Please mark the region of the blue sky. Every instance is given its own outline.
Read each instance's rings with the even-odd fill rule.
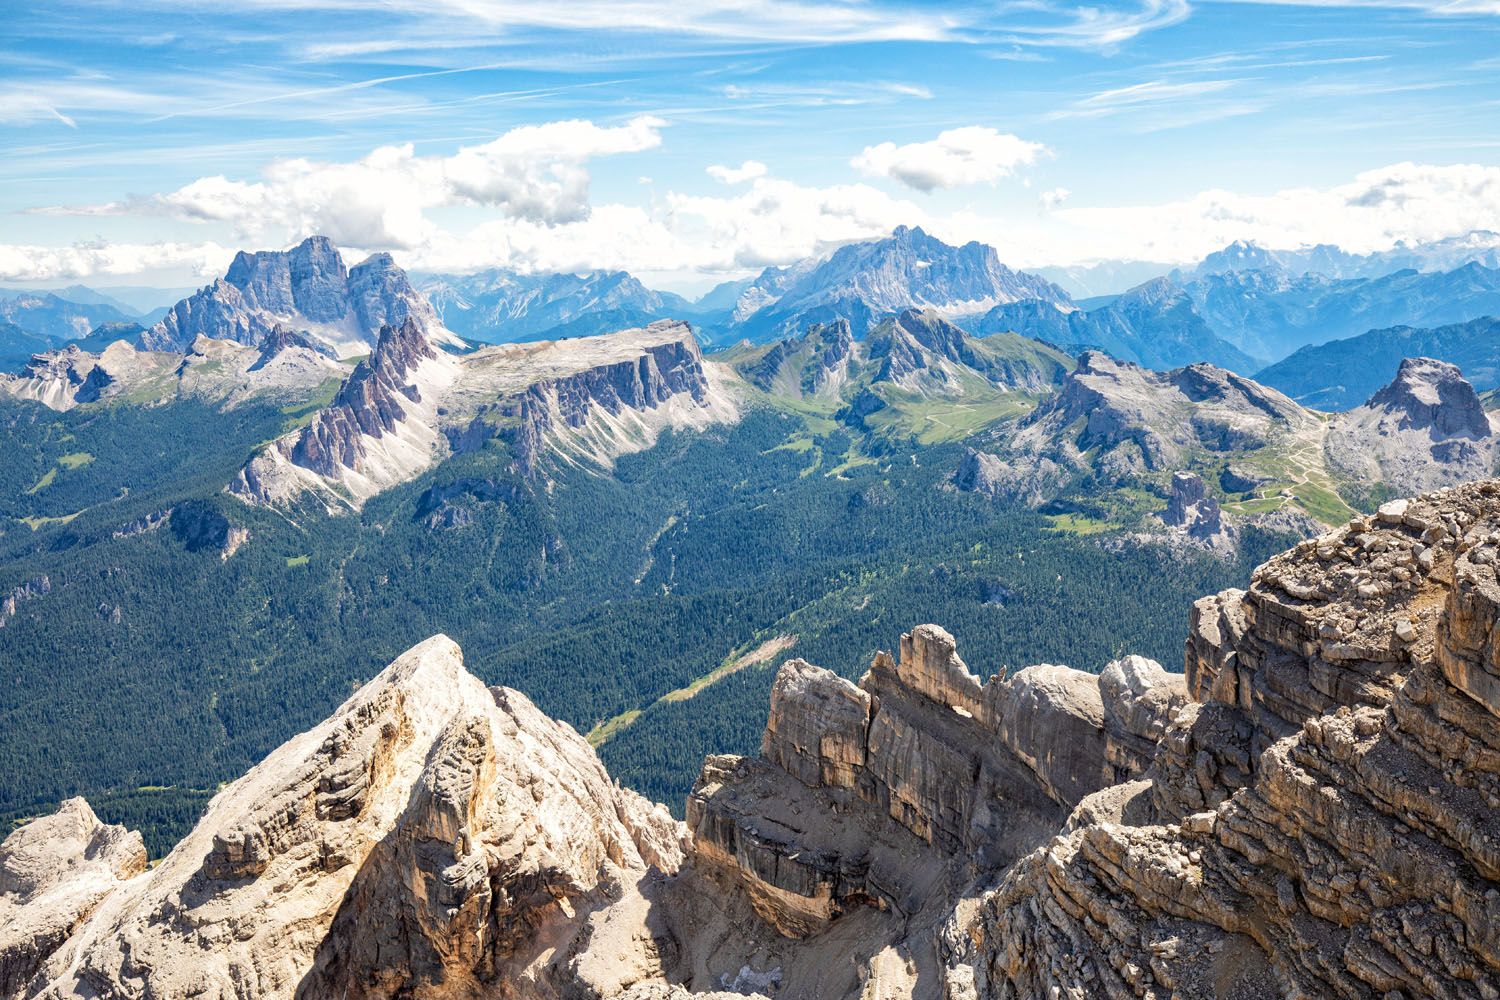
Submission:
[[[111,3],[55,0],[8,12],[0,36],[0,279],[13,284],[190,282],[220,270],[234,247],[279,247],[317,230],[358,251],[388,249],[419,269],[628,267],[661,286],[692,290],[912,221],[952,240],[984,239],[1019,266],[1122,257],[1183,261],[1239,236],[1281,246],[1323,240],[1361,249],[1500,226],[1500,0],[1250,4],[1154,0],[1081,6],[1050,2],[947,4],[748,2],[405,0],[241,0],[231,13],[199,0]]]

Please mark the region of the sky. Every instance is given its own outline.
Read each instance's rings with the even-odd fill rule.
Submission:
[[[1500,227],[1500,0],[1341,0],[920,3],[775,0],[320,0],[131,0],[50,0],[8,10],[0,34],[0,281],[10,286],[197,284],[223,271],[236,249],[283,248],[314,232],[329,235],[355,258],[381,249],[421,271],[628,269],[654,286],[691,293],[910,223],[954,243],[980,239],[1018,268],[1115,259],[1189,262],[1237,238],[1283,248],[1328,241],[1358,252]]]

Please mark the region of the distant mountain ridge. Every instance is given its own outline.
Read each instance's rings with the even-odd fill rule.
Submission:
[[[1457,365],[1480,392],[1500,387],[1500,318],[1491,316],[1435,328],[1391,327],[1303,348],[1257,374],[1256,379],[1284,392],[1305,405],[1328,410],[1344,410],[1358,405],[1391,379],[1405,358],[1425,356]]]
[[[733,327],[734,334],[758,343],[797,333],[811,323],[825,323],[841,318],[848,321],[855,336],[859,339],[884,316],[906,309],[934,309],[948,316],[979,313],[1002,304],[1029,299],[1049,302],[1066,309],[1072,305],[1068,293],[1042,278],[1013,270],[1001,262],[994,248],[974,241],[957,248],[927,234],[920,228],[898,226],[888,238],[845,245],[819,264],[765,273],[757,284],[787,281],[771,301],[749,313]]]
[[[1332,244],[1322,244],[1290,250],[1267,249],[1251,241],[1238,240],[1204,258],[1190,273],[1195,277],[1249,270],[1278,269],[1296,277],[1313,273],[1336,279],[1375,278],[1403,270],[1428,271],[1451,271],[1473,262],[1489,268],[1500,268],[1500,233],[1476,229],[1466,234],[1433,241],[1412,243],[1399,242],[1392,249],[1361,254],[1352,253]]]
[[[1246,353],[1217,335],[1196,309],[1187,291],[1167,278],[1158,278],[1132,289],[1105,305],[1089,311],[1059,309],[1050,302],[1030,300],[997,307],[975,321],[974,328],[984,334],[1010,331],[1073,349],[1099,348],[1119,358],[1159,370],[1203,361],[1246,374],[1261,366]]]
[[[1472,261],[1450,272],[1402,270],[1376,278],[1333,279],[1311,272],[1297,276],[1275,266],[1217,271],[1185,280],[1180,276],[1159,278],[1130,290],[1103,306],[1081,314],[1064,312],[1038,301],[1015,303],[992,310],[975,325],[981,333],[1004,329],[1058,343],[1102,348],[1126,360],[1162,369],[1206,360],[1244,373],[1253,372],[1305,346],[1392,325],[1435,326],[1500,312],[1500,271]],[[1249,263],[1266,263],[1251,247],[1238,258]]]
[[[139,316],[132,310],[124,310],[106,302],[80,302],[63,297],[56,292],[0,291],[0,320],[11,323],[29,333],[63,341],[84,337],[100,324],[133,322]]]
[[[547,272],[532,274],[494,269],[461,276],[431,275],[416,282],[419,290],[427,296],[440,319],[450,330],[472,340],[488,343],[520,342],[569,336],[585,336],[649,323],[659,319],[689,317],[698,311],[689,301],[673,293],[653,291],[625,271],[595,271],[577,274]]]

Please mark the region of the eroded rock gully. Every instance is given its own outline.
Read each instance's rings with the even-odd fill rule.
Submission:
[[[1500,998],[1500,584],[1500,483],[1491,480],[1400,501],[1269,561],[1243,590],[1201,599],[1192,609],[1183,676],[1135,656],[1109,664],[1099,676],[1047,664],[980,681],[942,628],[922,625],[903,637],[898,657],[879,653],[858,685],[798,659],[779,669],[760,755],[708,758],[681,822],[611,782],[586,742],[509,689],[486,689],[463,669],[458,648],[439,636],[403,655],[317,729],[292,740],[215,798],[197,829],[152,870],[136,836],[100,823],[80,799],[10,835],[0,850],[0,997],[583,997],[676,1000],[690,996],[1072,998]]]

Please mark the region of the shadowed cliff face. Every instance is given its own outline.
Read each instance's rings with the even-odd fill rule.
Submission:
[[[939,626],[915,627],[856,684],[798,659],[779,669],[760,755],[708,758],[682,823],[612,782],[585,741],[507,689],[487,690],[463,670],[458,648],[439,636],[403,655],[318,728],[292,740],[215,798],[200,825],[157,868],[146,871],[138,837],[98,823],[81,800],[12,834],[0,847],[0,997],[585,997],[671,1000],[723,990],[811,998],[1035,998],[1494,997],[1500,994],[1500,561],[1500,480],[1403,499],[1268,561],[1248,587],[1204,598],[1193,605],[1182,676],[1135,656],[1112,662],[1098,675],[1046,664],[980,681]]]

